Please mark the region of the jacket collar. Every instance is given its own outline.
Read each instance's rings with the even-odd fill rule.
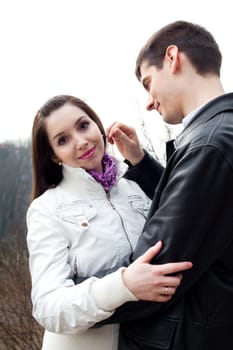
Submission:
[[[62,164],[63,175],[63,179],[60,184],[60,187],[63,189],[68,190],[72,192],[86,193],[90,191],[90,189],[99,189],[99,185],[93,177],[82,168],[78,167],[72,167],[66,164]],[[118,182],[120,178],[124,175],[128,168],[127,164],[120,160],[114,158],[116,162],[117,170],[117,182]]]
[[[233,111],[233,93],[229,93],[222,95],[212,100],[200,108],[196,115],[191,121],[188,125],[177,137],[175,142],[177,146],[181,144],[185,139],[187,135],[191,133],[193,130],[201,124],[206,122],[216,116],[217,114],[228,111]]]

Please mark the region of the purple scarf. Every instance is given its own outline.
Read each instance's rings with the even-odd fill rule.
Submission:
[[[116,167],[115,160],[110,156],[106,153],[105,153],[102,160],[103,166],[103,173],[100,173],[94,170],[89,170],[87,171],[90,175],[94,177],[97,182],[101,184],[104,188],[106,192],[109,192],[112,188],[113,186],[116,182]]]

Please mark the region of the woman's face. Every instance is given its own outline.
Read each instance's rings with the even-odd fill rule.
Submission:
[[[80,167],[89,170],[95,170],[99,172],[103,172],[102,165],[102,160],[105,149],[103,137],[96,123],[82,110],[76,106],[66,103],[66,104],[50,114],[46,121],[46,129],[49,141],[50,144],[54,153],[53,161],[57,162],[61,162],[73,167]]]

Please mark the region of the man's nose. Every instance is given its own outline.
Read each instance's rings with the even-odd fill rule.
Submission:
[[[154,105],[154,101],[151,95],[149,93],[146,104],[146,109],[149,111],[153,110],[154,109],[155,109]]]

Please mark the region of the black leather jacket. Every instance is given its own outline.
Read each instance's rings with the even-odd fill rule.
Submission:
[[[152,262],[158,264],[173,261],[189,260],[193,262],[193,268],[185,273],[181,285],[170,302],[166,303],[136,302],[126,304],[119,308],[107,322],[121,322],[119,350],[149,350],[153,349],[186,350],[233,350],[233,344],[233,92],[216,98],[203,107],[176,140],[176,149],[170,158],[160,180],[148,186],[152,173],[152,167],[155,173],[160,174],[162,168],[147,154],[139,165],[129,170],[127,177],[138,181],[143,188],[150,194],[155,190],[152,206],[142,235],[139,241],[133,256],[133,261],[149,247],[159,240],[164,241],[164,246],[160,254]]]

